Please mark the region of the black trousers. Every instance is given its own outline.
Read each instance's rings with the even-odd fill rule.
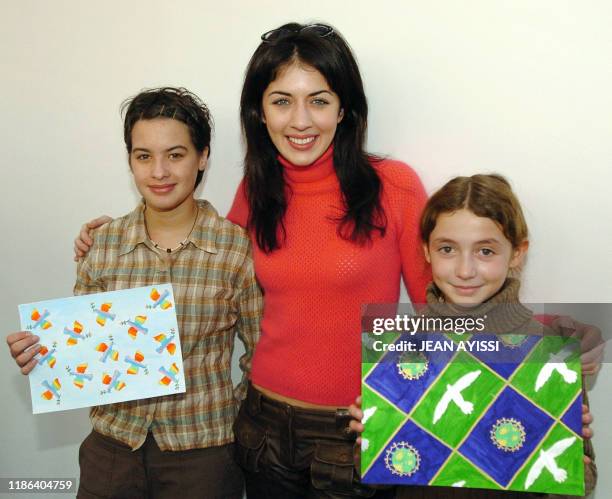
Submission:
[[[142,447],[135,451],[122,443],[93,431],[82,443],[79,451],[80,479],[77,497],[81,499],[103,498],[124,499],[241,499],[243,491],[243,477],[240,469],[233,460],[233,444],[215,447],[182,451],[161,451],[150,432]]]
[[[360,483],[359,477],[354,465],[355,436],[348,428],[350,417],[346,410],[332,411],[306,409],[292,406],[269,398],[250,386],[245,400],[241,406],[234,428],[236,439],[236,459],[244,472],[248,499],[339,498],[356,497],[392,497],[392,490],[377,491]]]

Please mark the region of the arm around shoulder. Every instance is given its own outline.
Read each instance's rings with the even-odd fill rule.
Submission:
[[[241,400],[245,397],[249,374],[251,367],[251,361],[256,343],[259,339],[261,318],[263,311],[263,298],[261,290],[256,280],[250,246],[238,273],[236,283],[238,314],[236,329],[238,336],[245,346],[245,353],[239,358],[239,364],[243,374],[241,381],[234,392],[236,399]]]

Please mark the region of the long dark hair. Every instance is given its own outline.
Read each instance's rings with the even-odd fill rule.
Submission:
[[[283,68],[295,61],[299,61],[316,69],[323,75],[331,89],[338,95],[344,115],[337,128],[334,140],[333,164],[339,181],[345,207],[344,213],[336,219],[340,237],[361,244],[371,240],[372,232],[377,231],[383,237],[386,230],[386,217],[380,201],[382,188],[380,178],[370,163],[380,159],[364,152],[368,107],[358,66],[348,44],[336,30],[330,27],[327,34],[297,23],[288,23],[277,29],[268,39],[261,42],[252,57],[247,68],[242,92],[240,113],[242,129],[246,139],[245,172],[246,195],[249,205],[249,228],[254,230],[258,246],[268,253],[280,247],[279,235],[284,239],[285,231],[283,220],[287,208],[286,189],[282,167],[277,158],[278,153],[271,140],[262,118],[262,97],[265,90]]]

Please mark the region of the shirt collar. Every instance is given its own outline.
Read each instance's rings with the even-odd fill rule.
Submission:
[[[209,253],[214,254],[218,252],[216,245],[217,235],[219,227],[219,218],[217,212],[207,200],[197,200],[198,210],[198,216],[196,223],[192,232],[188,239],[188,241],[193,243],[198,248]]]
[[[217,253],[216,243],[218,226],[216,212],[210,203],[204,200],[197,200],[198,212],[196,222],[193,230],[187,239],[187,243],[191,243],[199,249],[213,254]],[[131,252],[140,244],[144,244],[149,240],[146,230],[144,216],[144,199],[139,204],[128,216],[126,228],[121,240],[119,250],[119,255],[121,256]]]

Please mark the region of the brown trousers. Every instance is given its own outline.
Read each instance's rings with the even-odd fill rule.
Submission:
[[[118,499],[241,499],[243,491],[243,478],[240,469],[233,460],[233,444],[215,447],[182,451],[161,451],[150,432],[142,447],[133,452],[127,445],[93,431],[82,443],[79,452],[80,478],[77,498],[82,499],[101,498]]]
[[[250,386],[234,426],[236,441],[236,459],[244,471],[248,499],[272,499],[372,497],[393,497],[391,490],[377,491],[361,483],[354,467],[354,452],[355,436],[348,428],[350,417],[346,410],[332,411],[303,409],[270,399]]]

